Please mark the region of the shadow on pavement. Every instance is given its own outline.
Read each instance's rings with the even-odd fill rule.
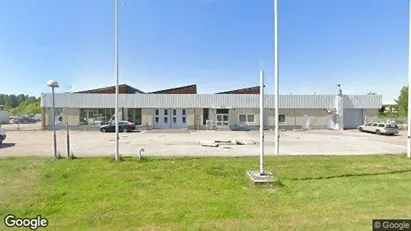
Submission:
[[[15,143],[3,143],[1,144],[0,145],[0,149],[8,148],[16,146],[15,145]]]

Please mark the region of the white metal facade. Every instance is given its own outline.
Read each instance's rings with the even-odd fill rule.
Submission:
[[[259,108],[259,95],[221,94],[119,94],[119,107],[128,108],[177,108],[181,109],[186,108]],[[55,106],[58,108],[115,108],[115,96],[112,94],[85,94],[59,93],[55,95]],[[279,108],[284,109],[327,109],[336,108],[336,95],[279,95]],[[343,108],[359,108],[370,109],[381,108],[382,104],[382,96],[378,95],[343,95]],[[41,101],[42,108],[52,108],[52,93],[42,94]],[[274,108],[274,95],[265,95],[264,102],[264,108]]]

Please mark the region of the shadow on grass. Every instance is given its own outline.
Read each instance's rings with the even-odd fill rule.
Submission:
[[[396,174],[403,173],[407,173],[411,172],[411,169],[407,169],[405,170],[399,170],[386,172],[368,173],[360,173],[346,174],[331,176],[310,177],[300,178],[282,178],[285,180],[296,181],[315,180],[331,179],[338,178],[357,177],[369,176],[384,175]]]

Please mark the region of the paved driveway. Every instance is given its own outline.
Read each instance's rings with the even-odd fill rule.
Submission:
[[[169,156],[250,156],[259,155],[259,131],[253,131],[248,132],[220,131],[164,132],[158,131],[147,133],[120,133],[120,150],[122,155],[137,155],[137,150],[143,147],[146,151],[146,155]],[[312,131],[289,131],[281,132],[280,143],[280,154],[285,155],[336,155],[377,154],[396,154],[406,152],[406,136],[402,134],[398,136],[378,136],[373,134],[361,133],[355,130],[351,131],[340,131],[314,130]],[[0,147],[0,156],[18,156],[22,155],[53,156],[53,133],[48,131],[9,131],[7,140]],[[71,149],[76,156],[98,156],[113,155],[115,147],[114,139],[115,133],[103,133],[92,131],[73,131],[70,136],[71,142]],[[255,140],[257,145],[239,145],[221,146],[216,148],[200,146],[199,141],[226,140],[237,140]],[[274,131],[265,131],[265,155],[274,155]],[[66,134],[62,132],[57,132],[58,145],[61,155],[66,156]]]

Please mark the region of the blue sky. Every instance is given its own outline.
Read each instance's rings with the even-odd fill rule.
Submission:
[[[259,85],[259,69],[265,70],[267,93],[273,93],[274,88],[273,73],[273,3],[269,0],[125,0],[119,10],[120,82],[129,84],[144,91],[148,91],[197,83],[199,93],[209,93]],[[279,0],[280,90],[281,94],[328,94],[336,92],[336,84],[341,83],[345,94],[363,94],[372,91],[383,95],[383,102],[390,102],[397,97],[402,86],[407,84],[408,42],[408,0]],[[114,84],[114,0],[0,0],[0,40],[2,44],[1,79],[0,92],[5,93],[24,93],[34,95],[49,91],[45,85],[48,79],[57,79],[61,85],[60,92],[108,86]]]

